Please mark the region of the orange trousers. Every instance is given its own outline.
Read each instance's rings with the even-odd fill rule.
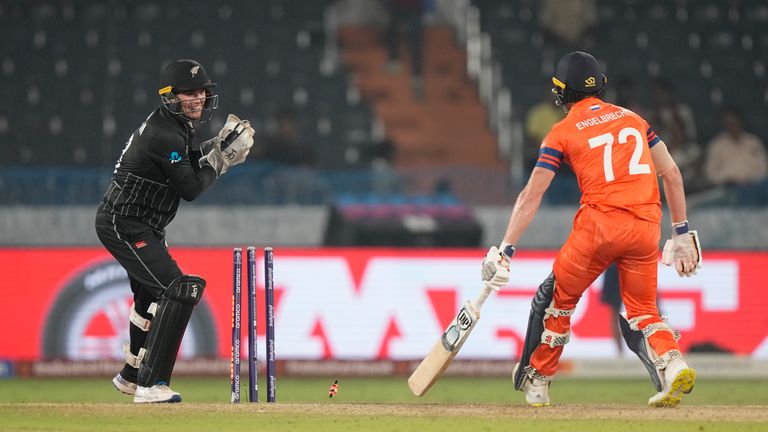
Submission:
[[[643,315],[651,315],[639,324],[641,329],[653,323],[661,321],[656,304],[657,274],[660,233],[659,223],[640,220],[622,210],[603,212],[584,205],[576,214],[572,232],[558,254],[553,267],[555,282],[553,299],[555,308],[566,310],[575,308],[582,294],[614,260],[618,266],[621,297],[625,306],[628,320]],[[530,364],[541,374],[552,377],[555,373],[564,346],[551,347],[541,343],[533,352]],[[660,356],[673,349],[680,349],[671,332],[659,331],[650,336],[649,342],[654,351]],[[556,317],[549,316],[544,323],[545,329],[564,334],[570,330],[570,316]]]

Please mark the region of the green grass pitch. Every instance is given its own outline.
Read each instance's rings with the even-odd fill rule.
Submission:
[[[555,380],[551,388],[552,407],[536,409],[525,405],[523,394],[512,390],[511,381],[503,378],[443,378],[422,398],[411,396],[404,377],[380,378],[278,378],[277,404],[265,404],[264,381],[260,383],[262,403],[249,405],[244,378],[240,405],[229,404],[229,382],[227,378],[180,378],[174,381],[173,388],[183,394],[184,403],[169,405],[134,406],[130,397],[120,394],[112,388],[109,378],[93,379],[0,379],[0,431],[146,431],[151,430],[222,431],[444,431],[454,429],[470,431],[641,431],[663,430],[686,431],[768,431],[768,382],[755,380],[698,380],[694,390],[677,409],[653,409],[644,404],[653,391],[649,380]],[[339,391],[333,399],[328,399],[328,389],[335,379],[339,379]]]

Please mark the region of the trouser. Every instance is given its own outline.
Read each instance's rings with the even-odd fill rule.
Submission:
[[[183,274],[169,253],[164,240],[164,235],[141,222],[131,218],[122,217],[99,211],[96,218],[96,232],[101,242],[127,272],[134,299],[134,308],[141,317],[148,320],[153,318],[148,309],[151,303],[158,301],[171,282]],[[139,350],[144,347],[148,332],[131,322],[129,326],[130,342],[130,352],[135,356],[139,354]],[[120,374],[128,381],[136,382],[138,369],[126,363]],[[164,381],[170,382],[170,376],[162,377]]]
[[[655,322],[661,322],[656,304],[656,299],[659,241],[659,223],[639,220],[625,211],[619,210],[606,213],[585,206],[580,209],[575,218],[573,231],[559,252],[554,264],[555,285],[553,298],[554,308],[564,310],[574,309],[583,293],[614,260],[618,265],[620,292],[629,319],[643,315],[651,315],[640,323],[641,329]],[[544,376],[554,376],[563,349],[562,345],[553,347],[540,343],[531,356],[531,366]],[[655,332],[649,339],[650,345],[659,356],[679,347],[671,332]],[[570,316],[548,316],[544,323],[546,329],[562,334],[570,332]]]

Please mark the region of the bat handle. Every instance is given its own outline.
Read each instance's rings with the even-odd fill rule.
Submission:
[[[493,289],[489,284],[486,284],[484,288],[479,295],[472,304],[472,306],[475,311],[479,311],[489,296]]]

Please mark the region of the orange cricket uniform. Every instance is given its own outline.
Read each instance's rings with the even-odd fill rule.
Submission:
[[[653,315],[639,324],[641,329],[654,322],[660,322],[656,305],[658,249],[660,234],[661,206],[656,172],[649,149],[660,141],[644,119],[626,109],[590,96],[573,105],[565,119],[553,126],[541,145],[540,155],[536,166],[556,171],[563,162],[568,163],[575,174],[582,194],[581,205],[575,217],[573,230],[558,254],[553,267],[555,277],[554,308],[566,310],[573,309],[584,291],[614,260],[618,265],[621,294],[629,319],[642,315]],[[554,375],[563,347],[540,344],[531,356],[531,366],[546,376]],[[670,332],[657,332],[650,337],[650,343],[659,356],[679,346]],[[558,333],[568,333],[570,328],[570,316],[550,317],[544,322],[545,328]]]

